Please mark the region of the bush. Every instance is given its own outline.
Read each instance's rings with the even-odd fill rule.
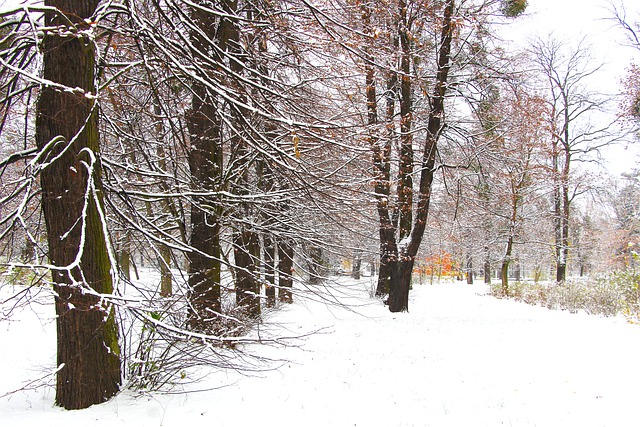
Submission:
[[[506,294],[500,283],[492,284],[490,288],[490,294],[499,298],[508,298],[534,305],[538,305],[552,309],[569,310],[572,314],[582,310],[589,314],[608,316],[624,315],[629,322],[640,323],[640,275],[634,271],[619,272],[608,277],[596,278],[586,281],[568,281],[561,284],[553,283],[511,282]]]

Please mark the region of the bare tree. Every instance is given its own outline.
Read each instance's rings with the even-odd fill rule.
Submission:
[[[553,185],[552,205],[554,222],[556,263],[556,280],[561,283],[566,279],[567,265],[569,253],[569,227],[572,200],[590,189],[587,182],[573,179],[575,174],[574,163],[592,160],[601,148],[616,141],[610,120],[596,119],[597,114],[603,111],[609,101],[605,96],[587,90],[586,83],[601,67],[593,64],[589,51],[584,41],[572,48],[552,37],[536,40],[531,47],[532,58],[541,76],[545,78],[547,83],[544,88],[549,106],[548,123],[550,147],[550,168]]]

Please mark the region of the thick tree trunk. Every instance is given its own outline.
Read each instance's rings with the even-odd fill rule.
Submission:
[[[398,263],[395,269],[395,276],[392,275],[389,299],[389,308],[391,312],[408,311],[408,296],[413,265],[425,231],[431,198],[431,192],[435,169],[436,156],[438,141],[443,128],[444,113],[445,111],[444,102],[447,89],[450,66],[450,55],[454,32],[452,19],[454,12],[454,0],[446,0],[444,4],[444,11],[441,32],[440,45],[438,51],[436,80],[430,101],[430,109],[422,161],[420,165],[420,181],[413,227],[410,235],[398,250]]]
[[[252,318],[259,318],[261,310],[260,303],[260,288],[257,279],[256,263],[259,258],[259,244],[258,235],[254,232],[247,228],[243,228],[242,230],[236,233],[234,241],[234,254],[236,283],[235,287],[236,293],[236,304],[242,311],[246,315]]]
[[[378,122],[375,62],[371,52],[372,48],[367,44],[364,48],[366,61],[365,66],[365,76],[367,107],[367,123],[369,127],[368,138],[372,151],[372,157],[374,168],[374,191],[376,196],[379,221],[380,265],[376,290],[376,296],[380,297],[388,294],[393,267],[397,254],[395,239],[395,231],[389,210],[391,145],[393,134],[393,129],[389,127],[387,138],[380,139],[377,129]],[[393,94],[396,90],[397,75],[392,72],[387,79],[387,122],[392,123],[394,115],[395,103],[395,98]],[[369,5],[364,1],[361,5],[361,16],[365,33],[373,40],[374,36],[374,30],[371,23],[371,10]]]
[[[236,304],[245,314],[253,318],[258,318],[260,314],[260,285],[257,264],[260,258],[259,236],[254,230],[251,224],[254,213],[253,208],[249,202],[241,201],[236,210],[238,229],[234,231],[234,249]],[[249,182],[248,173],[250,165],[247,160],[248,154],[248,148],[246,142],[239,135],[233,139],[237,148],[235,166],[237,175],[232,186],[234,193],[241,197],[247,195]],[[239,125],[242,119],[237,119]]]
[[[43,151],[41,179],[42,191],[42,205],[47,231],[50,263],[58,268],[51,273],[54,282],[58,351],[57,355],[56,404],[68,409],[81,409],[107,400],[118,392],[121,382],[120,351],[118,341],[118,331],[113,307],[93,293],[110,295],[114,290],[110,271],[112,267],[107,248],[102,209],[102,190],[99,159],[99,140],[95,80],[95,48],[92,37],[70,29],[62,30],[68,23],[53,13],[45,13],[45,20],[49,29],[43,40],[43,79],[74,89],[65,91],[49,86],[42,86],[36,114],[36,141],[39,149]],[[81,28],[93,14],[98,2],[94,0],[81,2],[46,0],[45,4],[67,13],[67,18]],[[59,32],[50,28],[60,28]]]
[[[378,270],[378,277],[376,291],[376,296],[381,297],[389,294],[391,274],[392,265],[391,267],[389,260],[385,255],[381,255],[380,260],[380,266]]]
[[[188,255],[189,265],[188,296],[190,304],[188,324],[192,329],[206,331],[221,309],[221,244],[220,240],[222,207],[216,199],[209,195],[192,197],[190,214],[191,226],[190,245],[192,249]],[[191,86],[192,93],[191,108],[186,117],[190,140],[189,163],[193,192],[216,192],[222,187],[223,162],[221,126],[215,97],[203,83],[195,82]],[[215,38],[217,17],[206,11],[194,8],[191,13],[194,24],[202,31],[193,30],[190,36],[194,49],[194,57],[204,55],[211,49],[210,40]],[[218,42],[222,45],[227,41],[222,37]],[[219,55],[215,49],[213,55]]]
[[[569,179],[571,156],[572,155],[569,143],[569,130],[568,125],[570,118],[567,116],[569,107],[565,105],[564,110],[565,120],[562,133],[563,139],[558,140],[554,138],[553,143],[553,156],[552,160],[553,164],[554,179],[556,180],[553,194],[554,212],[555,245],[556,253],[556,282],[561,283],[566,280],[566,274],[569,251],[569,224],[570,214]],[[560,153],[562,153],[564,163],[560,165]]]
[[[252,225],[255,212],[251,203],[245,199],[239,202],[235,213],[239,215],[236,222],[238,226],[234,239],[234,255],[236,275],[236,303],[241,310],[252,318],[258,318],[260,314],[260,286],[256,265],[260,257],[259,238]],[[250,148],[247,141],[248,134],[244,131],[252,127],[246,122],[251,113],[245,108],[238,105],[231,105],[232,126],[231,149],[236,153],[232,160],[232,171],[236,178],[232,182],[233,193],[241,197],[249,195],[249,173],[254,164],[250,161]],[[239,76],[246,75],[246,65],[247,51],[240,38],[238,23],[238,0],[226,0],[221,4],[228,15],[225,21],[224,31],[228,38],[227,51],[231,70]],[[237,80],[235,89],[237,99],[245,104],[250,102],[241,83]],[[253,11],[250,7],[239,13],[246,13],[246,20],[251,23]]]
[[[391,149],[394,138],[394,130],[391,124],[395,115],[395,101],[397,89],[397,75],[394,71],[387,76],[386,91],[386,122],[388,126],[387,134],[383,141],[383,146],[379,148],[377,139],[373,154],[374,171],[377,175],[375,182],[375,192],[377,200],[377,208],[379,219],[380,259],[380,265],[376,292],[376,296],[381,297],[389,294],[390,290],[391,275],[397,259],[397,248],[395,236],[395,228],[390,215],[389,202],[390,192]],[[371,76],[368,80],[367,88],[372,87],[367,93],[368,105],[376,106],[375,80]],[[375,109],[369,114],[376,120],[369,119],[371,124],[377,124],[377,113]],[[370,72],[373,73],[373,66]]]
[[[391,291],[389,295],[389,310],[392,312],[404,312],[408,311],[409,294],[414,263],[414,257],[408,257],[396,263],[396,267],[391,276]]]
[[[398,226],[399,240],[403,240],[410,235],[413,221],[413,182],[414,160],[412,126],[413,118],[411,65],[412,61],[412,40],[409,30],[410,25],[407,21],[407,6],[405,0],[400,0],[398,5],[400,18],[399,33],[398,37],[400,41],[401,54],[400,101],[400,153],[398,175]]]
[[[207,329],[207,323],[216,318],[215,314],[221,311],[221,292],[220,288],[221,270],[220,218],[222,209],[213,198],[206,196],[194,197],[191,206],[191,235],[190,244],[193,249],[188,255],[189,263],[189,299],[190,303],[189,326],[197,330]],[[216,113],[212,98],[207,93],[206,89],[195,85],[191,111],[187,118],[191,141],[189,164],[194,191],[215,191],[220,182],[220,175],[222,171],[222,151],[220,145],[219,126],[215,121]]]

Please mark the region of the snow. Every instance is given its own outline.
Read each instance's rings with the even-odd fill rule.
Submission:
[[[52,405],[54,393],[51,387],[20,391],[0,399],[1,425],[96,426],[184,426],[188,425],[341,426],[640,426],[637,404],[637,386],[640,380],[637,359],[640,352],[640,326],[628,324],[621,318],[607,318],[549,310],[484,295],[485,286],[455,283],[415,286],[411,294],[410,313],[390,313],[379,301],[368,298],[372,277],[356,281],[349,278],[336,278],[354,310],[325,306],[317,302],[300,300],[271,315],[269,322],[298,335],[325,328],[288,348],[264,346],[252,348],[261,356],[288,361],[259,373],[212,372],[203,381],[185,387],[204,391],[194,393],[137,395],[127,390],[108,402],[80,411],[65,411]],[[0,323],[0,379],[0,395],[55,369],[55,327],[51,305],[36,305]]]

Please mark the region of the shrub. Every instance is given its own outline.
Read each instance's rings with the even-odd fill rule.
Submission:
[[[538,305],[552,309],[568,310],[573,314],[581,310],[587,313],[606,316],[624,315],[629,322],[640,323],[640,275],[634,271],[619,272],[608,277],[596,278],[586,281],[568,281],[562,284],[550,283],[515,282],[510,284],[506,295],[500,283],[492,284],[490,288],[490,294],[499,298],[508,298],[534,305]]]

